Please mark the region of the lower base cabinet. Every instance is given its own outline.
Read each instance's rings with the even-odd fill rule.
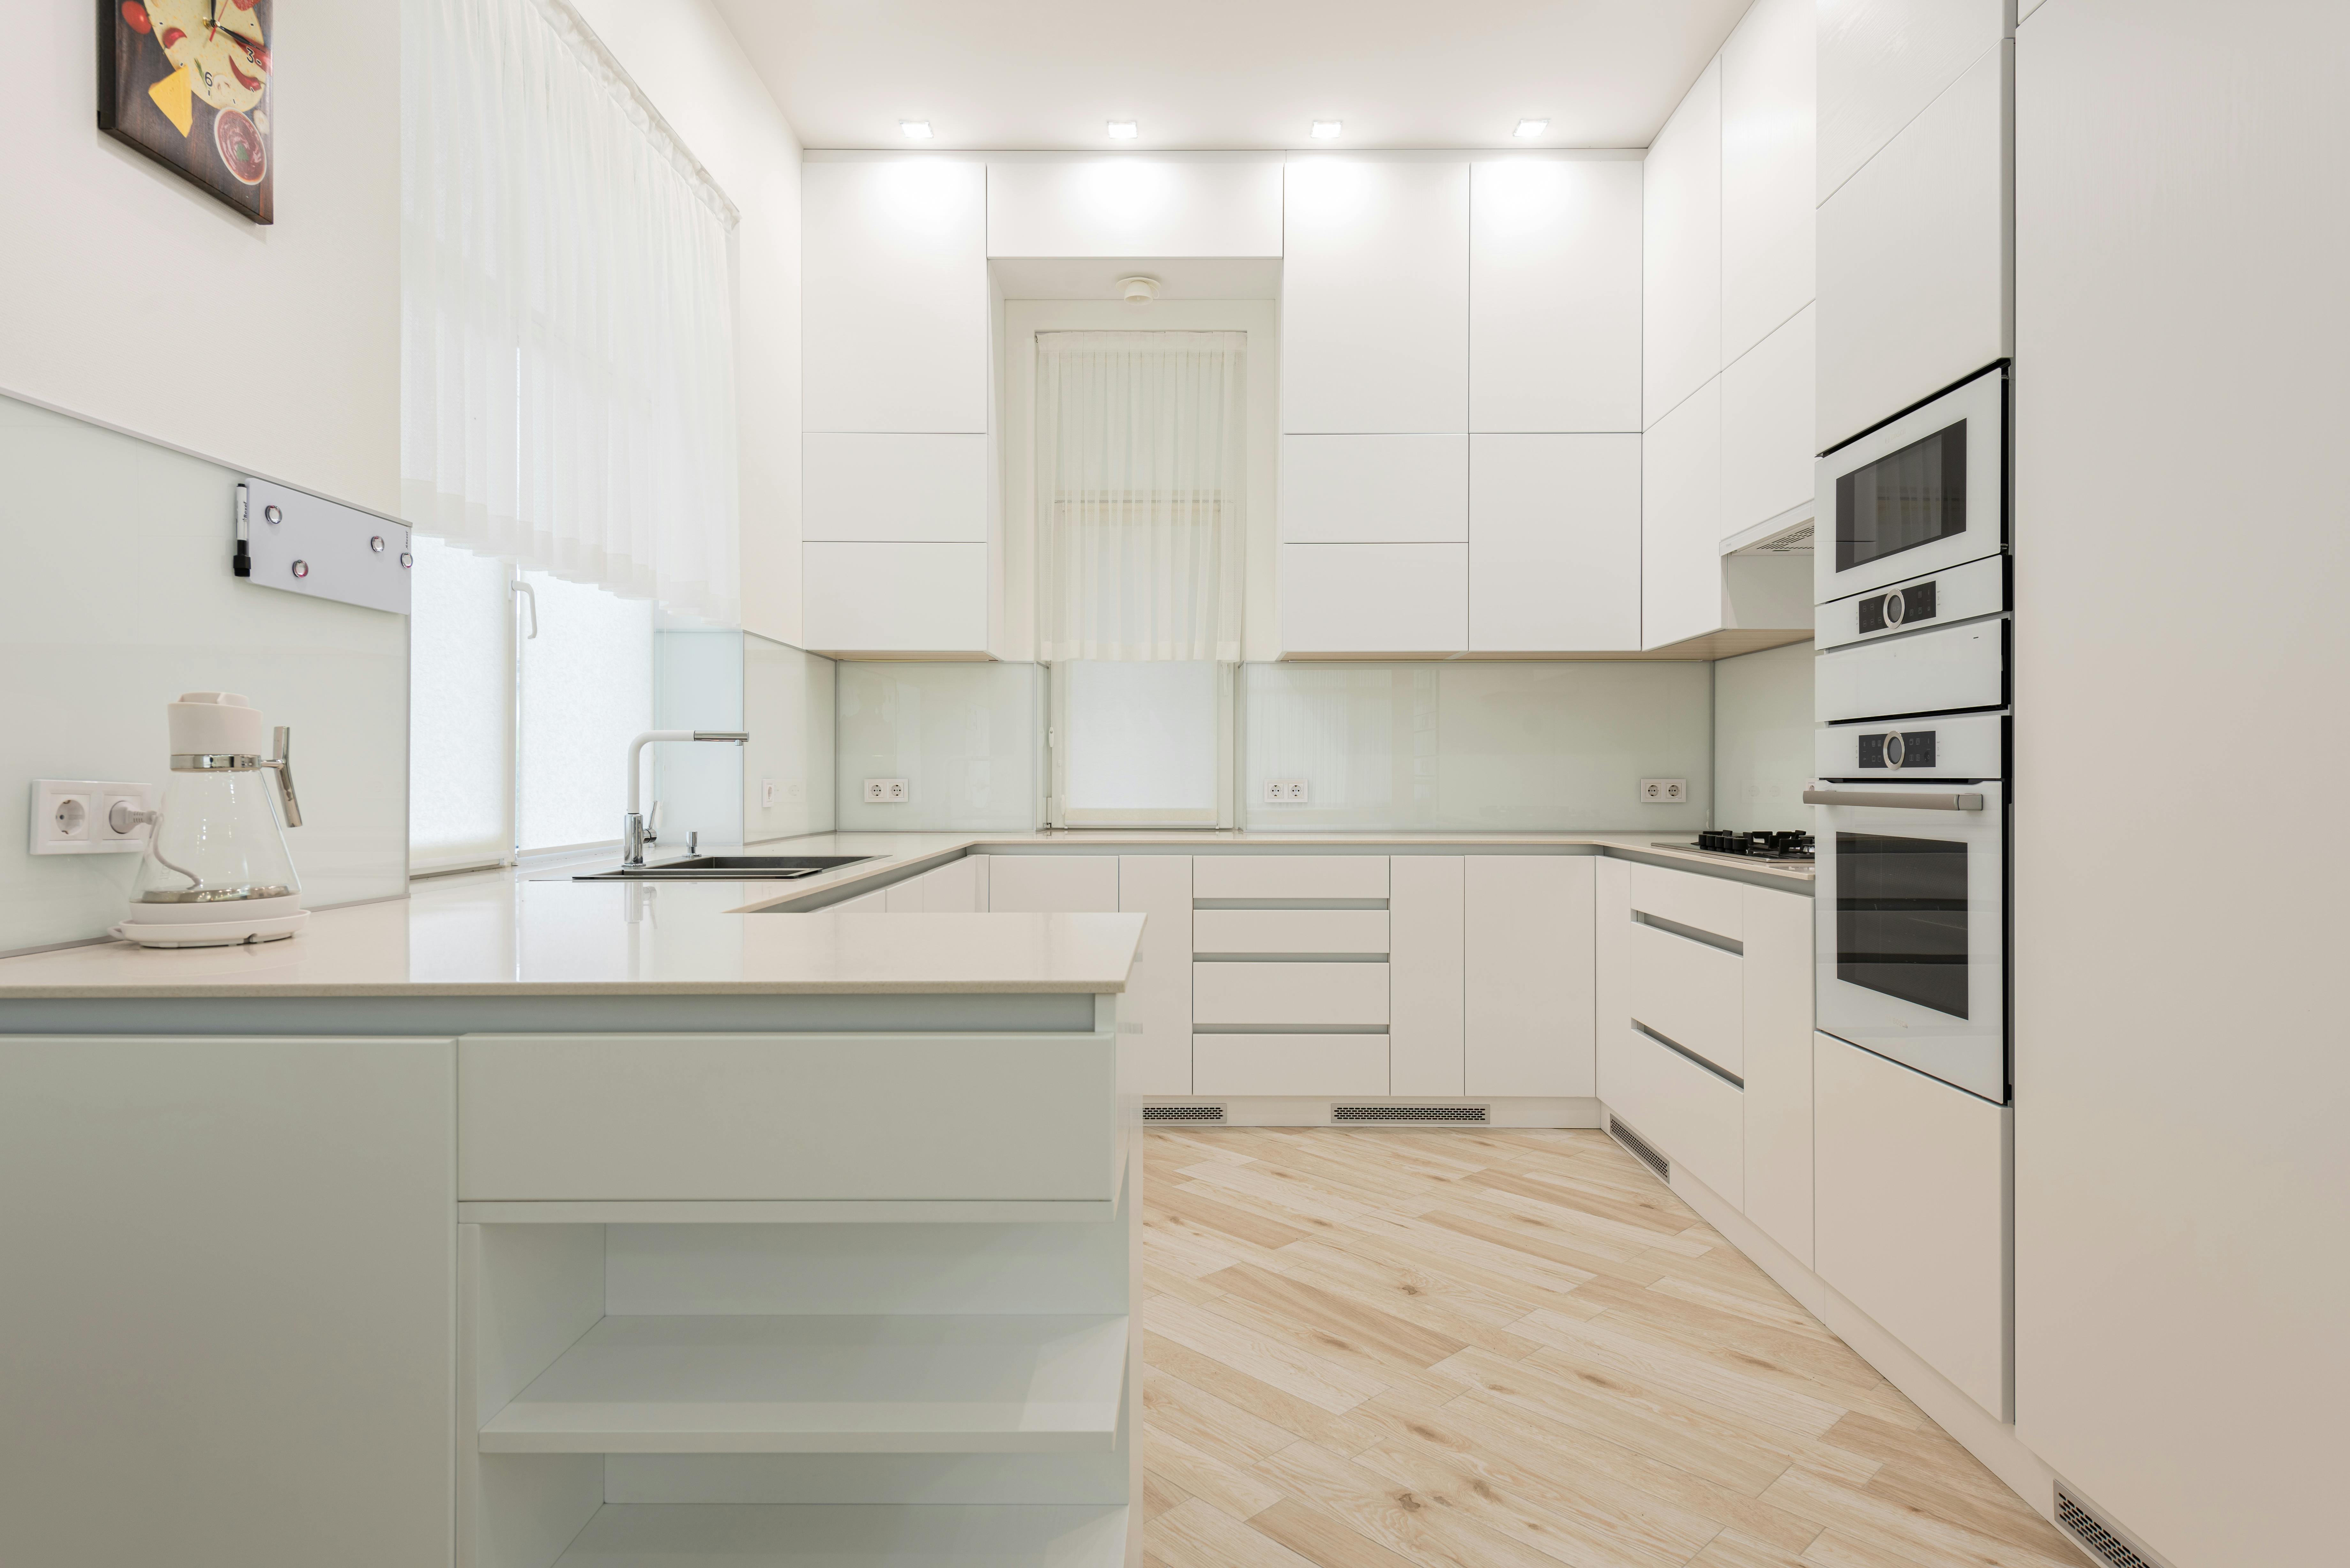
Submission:
[[[1997,1419],[2011,1420],[2010,1374],[2009,1110],[1824,1033],[1814,1033],[1817,1270],[1820,1276]]]
[[[1194,1093],[1204,1096],[1385,1096],[1390,1093],[1389,1037],[1383,1033],[1209,1033],[1193,1037]]]
[[[1596,1092],[1594,1015],[1595,857],[1590,856],[1464,856],[1466,950],[1464,1093],[1471,1096],[1592,1096]]]
[[[1603,1097],[1611,1113],[1673,1164],[1683,1168],[1734,1207],[1744,1207],[1744,1099],[1741,1088],[1627,1024],[1608,1030],[1600,1042],[1598,1068]]]

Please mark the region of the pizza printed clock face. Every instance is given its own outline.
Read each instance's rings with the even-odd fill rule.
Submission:
[[[268,99],[273,66],[269,24],[274,0],[99,0],[112,47],[101,47],[99,127],[265,223],[273,220],[273,159]]]

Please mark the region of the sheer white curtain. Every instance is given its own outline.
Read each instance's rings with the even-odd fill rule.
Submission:
[[[729,625],[739,616],[736,437],[730,258],[733,210],[561,0],[402,0],[402,485],[407,519],[472,551]]]
[[[1239,660],[1247,484],[1244,332],[1038,332],[1036,336],[1035,488],[1039,555],[1039,657],[1043,661]]]

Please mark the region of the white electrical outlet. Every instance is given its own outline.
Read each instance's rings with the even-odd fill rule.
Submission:
[[[1309,803],[1310,795],[1307,781],[1301,779],[1278,779],[1265,781],[1260,804],[1270,805],[1304,805]]]
[[[1689,795],[1687,782],[1683,779],[1642,779],[1640,783],[1640,797],[1644,804],[1670,805],[1681,805],[1688,803]]]
[[[908,781],[904,779],[868,779],[864,780],[864,798],[868,803],[889,804],[902,804],[910,798]]]
[[[760,804],[763,808],[772,808],[775,803],[777,795],[777,782],[772,778],[762,779],[760,790]]]
[[[158,793],[154,785],[135,782],[33,780],[28,826],[28,851],[35,855],[92,854],[142,851],[151,830],[145,823],[132,825],[127,832],[116,832],[110,822],[112,808],[120,802],[133,811],[153,810]]]

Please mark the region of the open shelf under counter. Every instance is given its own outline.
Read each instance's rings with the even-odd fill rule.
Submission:
[[[478,1445],[484,1453],[1036,1453],[1107,1451],[1116,1446],[1129,1357],[1129,1318],[1107,1315],[666,1315],[604,1316],[482,1427]]]
[[[599,1509],[556,1562],[556,1568],[695,1568],[717,1562],[737,1568],[1116,1568],[1128,1561],[1128,1508],[1096,1506],[941,1506],[608,1504]]]

